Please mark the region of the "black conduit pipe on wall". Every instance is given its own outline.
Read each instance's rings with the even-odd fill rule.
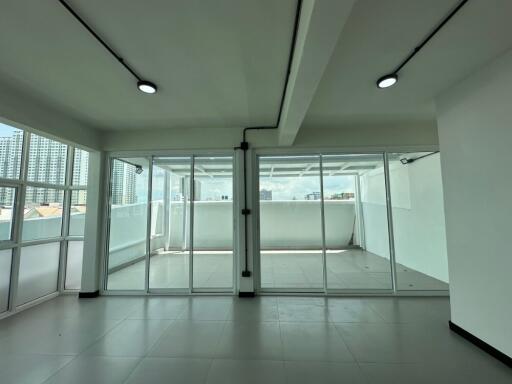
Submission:
[[[290,76],[293,57],[295,49],[301,9],[302,4],[302,0],[298,0],[297,4],[291,48],[290,49],[286,77],[281,97],[280,106],[277,121],[274,126],[263,126],[247,127],[243,129],[243,134],[242,141],[239,146],[234,148],[236,150],[243,150],[243,173],[244,195],[244,207],[241,211],[241,213],[244,217],[244,239],[244,268],[242,272],[242,277],[251,277],[252,273],[249,269],[248,256],[248,233],[247,229],[248,223],[248,217],[251,213],[251,211],[248,207],[247,196],[247,161],[246,156],[249,148],[249,144],[246,139],[247,130],[277,130],[280,123],[286,92]]]

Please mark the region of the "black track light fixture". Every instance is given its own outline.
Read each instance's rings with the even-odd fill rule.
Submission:
[[[396,74],[390,74],[382,77],[377,80],[377,86],[382,89],[390,87],[394,85],[398,80],[398,75]]]
[[[120,64],[136,78],[137,82],[137,88],[142,92],[149,94],[153,94],[157,92],[157,86],[153,83],[149,81],[143,79],[136,73],[134,69],[129,66],[124,59],[113,50],[85,21],[66,1],[62,0],[58,0],[61,5],[93,36]]]
[[[394,71],[390,73],[379,78],[376,83],[379,89],[383,89],[391,87],[398,82],[398,73],[435,35],[469,0],[461,0],[458,4],[434,29],[403,61],[398,65]]]
[[[142,80],[137,82],[137,86],[139,90],[147,94],[153,94],[157,92],[157,86],[153,83],[148,81],[144,81]]]

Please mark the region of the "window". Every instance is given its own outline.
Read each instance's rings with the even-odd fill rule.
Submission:
[[[16,305],[22,305],[26,303],[57,291],[59,262],[60,243],[56,242],[23,247],[21,249],[19,273],[17,294],[16,301]]]
[[[27,180],[47,184],[64,184],[65,180],[67,153],[68,146],[59,142],[31,133],[30,137],[29,154],[29,158],[27,174]]]
[[[8,249],[4,250],[0,250],[0,313],[4,312],[8,309],[8,305],[9,293],[10,289],[9,287],[11,270],[12,254],[12,249]]]
[[[66,267],[65,289],[72,290],[79,290],[81,286],[82,265],[83,257],[83,241],[69,241],[68,243]]]
[[[393,229],[398,290],[448,290],[448,266],[445,231],[445,223],[440,158],[439,153],[425,152],[399,153],[389,154],[389,166],[392,203]]]
[[[22,157],[23,135],[23,131],[4,124],[0,123],[0,178],[9,179],[18,179],[20,175]]]
[[[320,156],[270,156],[259,158],[260,214],[260,248],[261,288],[294,289],[322,289],[324,285],[321,201]]]
[[[0,241],[8,241],[12,240],[13,225],[14,217],[14,205],[16,192],[16,188],[10,187],[0,187]]]
[[[145,263],[147,230],[149,163],[148,159],[142,158],[124,158],[122,159],[114,159],[112,163],[112,183],[110,217],[108,272],[108,289],[115,290],[125,289],[132,290],[142,290],[145,286]]]
[[[88,174],[89,153],[81,149],[75,148],[74,153],[73,168],[73,172],[72,185],[77,186],[87,186]]]
[[[87,190],[72,190],[71,193],[70,218],[69,227],[69,236],[83,236],[84,234],[85,220],[87,196]]]
[[[87,185],[89,153],[54,140],[0,123],[0,242],[2,246],[0,250],[0,312],[13,311],[19,306],[63,289],[79,290],[81,277],[84,229],[87,198]],[[11,265],[19,265],[16,278],[17,286],[11,280]],[[72,167],[68,167],[68,155],[73,157]],[[63,275],[59,275],[60,264],[65,266]],[[28,154],[24,154],[28,147]]]
[[[233,156],[201,157],[191,156],[163,157],[113,158],[111,162],[111,175],[108,270],[106,289],[111,290],[140,290],[186,292],[194,291],[223,292],[232,292],[234,267],[233,258]]]
[[[64,191],[56,189],[29,187],[26,190],[26,194],[24,214],[23,233],[22,239],[25,241],[32,240],[60,237],[62,229],[63,203]]]

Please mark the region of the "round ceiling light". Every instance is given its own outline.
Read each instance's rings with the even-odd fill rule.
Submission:
[[[151,82],[140,80],[142,81],[138,81],[137,86],[139,90],[145,93],[149,94],[153,94],[157,92],[157,88],[155,84]]]
[[[397,74],[388,74],[378,79],[377,84],[378,88],[382,89],[390,87],[396,84],[398,80],[398,78]]]

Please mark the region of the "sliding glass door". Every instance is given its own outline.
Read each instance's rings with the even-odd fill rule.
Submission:
[[[397,290],[416,290],[448,291],[448,263],[447,256],[440,154],[436,152],[417,152],[413,153],[389,153],[390,186],[391,190],[393,227],[397,277]]]
[[[260,250],[261,285],[262,289],[286,289],[298,291],[323,289],[324,285],[321,188],[320,167],[320,156],[281,156],[279,157],[262,157],[259,162]]]
[[[188,293],[194,291],[209,291],[220,292],[233,291],[233,158],[229,156],[205,157],[187,156],[165,157],[114,158],[111,162],[111,177],[109,235],[109,254],[107,264],[107,290],[140,290],[162,293]]]
[[[112,160],[111,167],[110,210],[109,215],[110,219],[107,270],[107,290],[145,290],[145,264],[147,231],[148,193],[149,170],[150,162],[148,158],[118,158]]]
[[[181,289],[188,290],[190,285],[190,270],[191,244],[190,227],[191,209],[190,192],[192,172],[192,157],[155,157],[153,161],[151,213],[151,245],[150,249],[151,255],[149,263],[149,289]]]
[[[233,172],[232,157],[196,157],[194,161],[194,194],[193,217],[193,288],[197,290],[213,290],[220,289],[229,290],[233,285]]]
[[[392,285],[389,240],[383,155],[378,154],[361,155],[326,155],[322,157],[323,174],[326,249],[327,289],[340,290],[392,290]]]
[[[391,266],[384,171],[384,160],[382,154],[363,155],[274,156],[259,156],[259,180],[260,286],[263,291],[316,292],[320,291],[387,290],[392,290]]]

